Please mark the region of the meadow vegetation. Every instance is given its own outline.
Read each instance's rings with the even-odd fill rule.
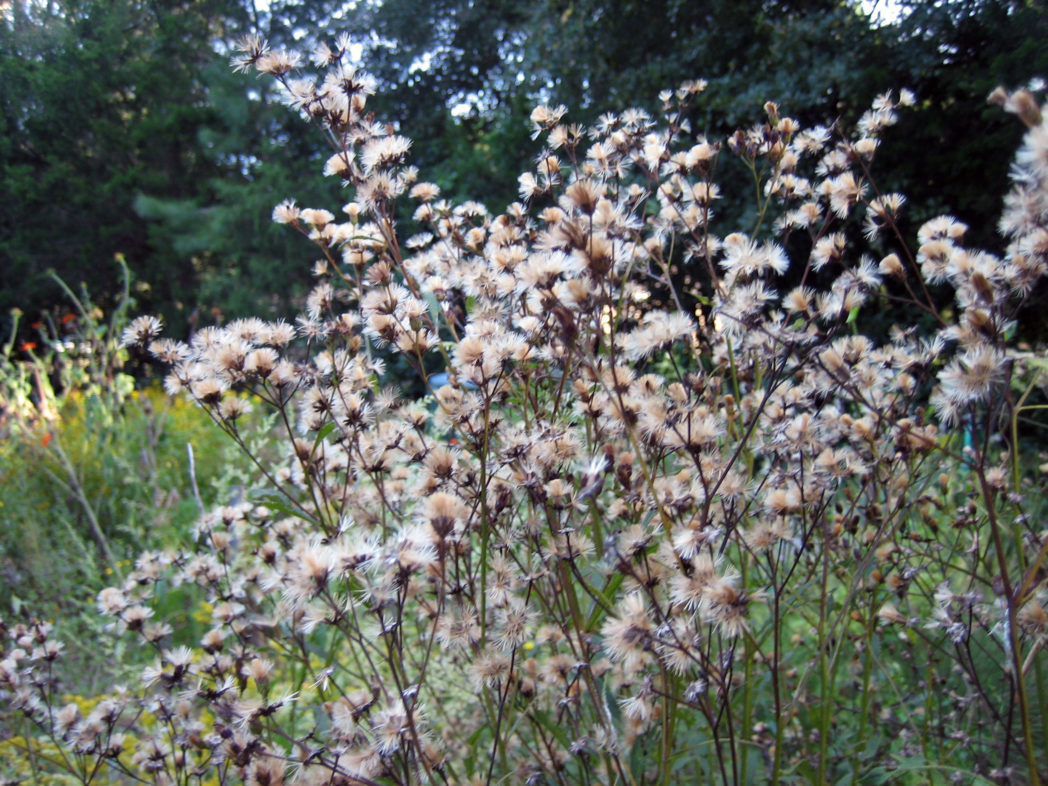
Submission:
[[[157,384],[138,387],[126,368],[127,352],[119,343],[131,306],[128,288],[118,297],[115,311],[106,316],[84,291],[78,294],[59,282],[68,296],[52,316],[31,327],[36,339],[16,345],[17,325],[3,346],[0,361],[0,586],[4,588],[5,613],[19,619],[29,612],[52,623],[68,642],[77,665],[65,674],[67,690],[97,690],[114,677],[108,665],[118,644],[109,647],[92,610],[94,593],[128,573],[142,548],[177,545],[206,505],[213,504],[238,483],[236,472],[224,466],[230,449],[191,402],[169,398]],[[126,282],[130,278],[122,259],[117,260]]]
[[[703,137],[688,120],[708,85],[693,80],[660,95],[661,111],[608,113],[584,129],[560,106],[538,106],[530,115],[538,157],[518,181],[519,200],[496,216],[478,202],[450,203],[410,165],[411,142],[368,110],[374,81],[350,64],[344,39],[304,56],[248,38],[234,62],[276,81],[287,103],[320,128],[331,149],[323,171],[341,182],[347,201],[338,211],[282,201],[272,216],[313,243],[313,290],[295,323],[246,318],[171,339],[154,316],[103,325],[79,310],[101,341],[88,355],[112,377],[67,385],[58,426],[47,425],[46,364],[5,364],[4,384],[36,410],[11,416],[20,450],[59,457],[34,483],[60,488],[74,542],[115,579],[98,593],[92,646],[121,654],[109,684],[71,696],[67,659],[82,645],[27,605],[2,625],[0,745],[5,777],[35,782],[196,784],[785,783],[1040,783],[1048,778],[1048,542],[1043,495],[1044,349],[1015,342],[1016,319],[1048,266],[1048,125],[1038,84],[989,97],[1026,129],[999,221],[1003,255],[967,247],[963,222],[942,215],[905,234],[906,197],[877,189],[876,152],[917,97],[906,89],[880,95],[854,126],[805,126],[771,101],[756,123],[724,139]],[[183,402],[191,401],[240,456],[223,453],[206,501],[162,455],[158,417],[186,423],[186,434],[164,431],[178,455],[199,433]],[[714,232],[727,158],[739,162],[754,200],[751,225]],[[171,401],[114,385],[121,351],[157,360]],[[394,360],[425,388],[423,397],[404,396],[387,368]],[[36,487],[4,507],[58,504]],[[397,212],[408,202],[421,229],[405,237]]]

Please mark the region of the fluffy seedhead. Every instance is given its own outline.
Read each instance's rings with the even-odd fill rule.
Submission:
[[[701,81],[664,94],[662,113],[606,114],[592,129],[566,123],[565,107],[538,107],[530,117],[542,150],[519,180],[521,200],[495,216],[478,203],[450,204],[408,164],[411,142],[367,111],[374,80],[346,63],[344,45],[316,52],[319,75],[299,75],[300,57],[251,40],[235,64],[278,79],[288,103],[322,128],[333,149],[323,169],[343,182],[350,199],[338,213],[281,202],[272,215],[315,244],[317,282],[295,324],[242,320],[201,331],[185,343],[158,338],[156,320],[137,320],[124,336],[168,366],[167,390],[192,397],[256,461],[260,491],[245,502],[203,515],[187,550],[145,554],[125,583],[99,596],[102,613],[156,652],[138,687],[88,718],[41,703],[44,653],[22,644],[4,656],[0,678],[21,709],[63,743],[157,782],[199,772],[250,783],[653,782],[679,770],[731,782],[804,771],[835,778],[848,766],[904,758],[906,746],[960,729],[984,742],[959,766],[979,772],[1038,764],[1025,677],[1045,640],[1044,534],[1027,516],[1015,442],[998,436],[1019,410],[1008,399],[1022,359],[1009,345],[1018,310],[1044,274],[1048,247],[1048,126],[1022,94],[1003,98],[1029,125],[1000,224],[1009,244],[1003,258],[964,247],[964,225],[945,216],[922,225],[914,254],[898,228],[904,197],[877,191],[870,172],[874,153],[913,95],[881,95],[854,131],[802,125],[768,103],[765,120],[722,141],[693,134],[687,117]],[[716,158],[736,154],[761,182],[756,227],[724,234],[717,230]],[[199,642],[170,645],[171,627],[152,620],[158,593],[172,582],[195,586],[209,603],[211,627]],[[921,665],[907,651],[918,639],[954,653],[934,706],[874,689]],[[884,749],[832,748],[834,706],[889,729]],[[276,414],[282,453],[259,454],[240,427],[247,400]],[[418,401],[383,388],[388,357],[401,357],[427,390]],[[893,305],[894,326],[863,336],[864,314]],[[419,230],[404,239],[397,221],[410,201]],[[117,729],[138,734],[133,755],[121,751]]]

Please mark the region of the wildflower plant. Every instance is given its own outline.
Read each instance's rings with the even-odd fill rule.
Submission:
[[[176,544],[205,507],[229,491],[216,482],[227,443],[190,400],[170,400],[156,385],[139,391],[124,366],[128,352],[120,343],[131,305],[128,285],[107,314],[83,291],[78,296],[60,280],[68,300],[31,327],[37,335],[17,343],[17,322],[0,355],[0,601],[5,615],[24,620],[30,612],[53,623],[49,634],[67,641],[64,658],[56,667],[65,691],[92,692],[135,661],[136,645],[116,656],[123,646],[117,638],[100,636],[103,621],[90,611],[97,591],[122,579],[143,547]],[[170,596],[157,607],[158,615],[180,603]],[[187,445],[196,448],[199,459],[191,469]]]
[[[159,783],[612,783],[881,782],[901,773],[925,780],[1039,782],[1046,777],[1047,535],[1016,439],[1018,417],[1035,415],[1009,392],[1019,367],[1042,356],[1010,347],[1017,312],[1045,272],[1048,235],[1048,124],[1031,92],[994,95],[1029,127],[999,227],[1009,242],[1003,258],[964,247],[964,225],[946,216],[923,225],[915,253],[898,227],[904,197],[878,191],[870,173],[874,153],[912,94],[882,95],[854,129],[802,127],[769,102],[763,121],[722,141],[694,134],[686,116],[706,85],[698,80],[662,94],[662,113],[607,114],[591,129],[567,123],[565,107],[538,107],[530,117],[542,150],[519,180],[521,200],[496,217],[479,203],[450,204],[409,165],[410,141],[367,111],[373,80],[347,62],[345,41],[314,53],[318,75],[301,75],[302,57],[249,39],[235,64],[278,79],[288,102],[321,129],[333,148],[324,171],[343,180],[348,200],[339,212],[282,202],[272,216],[314,242],[316,285],[295,324],[248,319],[201,331],[186,342],[161,338],[151,317],[133,321],[124,338],[168,365],[167,391],[192,397],[245,452],[265,481],[241,502],[202,515],[185,550],[143,554],[127,580],[98,596],[100,611],[156,655],[140,681],[88,716],[58,706],[47,672],[50,640],[42,626],[14,626],[0,672],[10,703],[59,748],[108,763],[110,772]],[[756,227],[717,235],[716,159],[738,155],[758,183]],[[157,592],[175,582],[199,586],[212,604],[211,628],[194,648],[171,644],[172,621],[153,618]],[[276,457],[258,454],[241,433],[245,390],[274,412],[285,449]],[[426,398],[406,401],[384,378],[384,351],[403,357],[426,387]],[[912,320],[875,339],[861,334],[862,316],[887,303],[904,304]],[[404,238],[395,216],[407,200],[422,231]],[[791,261],[784,241],[806,237],[811,253]],[[956,293],[946,310],[928,292],[940,283]],[[848,236],[849,221],[863,225],[866,254]]]

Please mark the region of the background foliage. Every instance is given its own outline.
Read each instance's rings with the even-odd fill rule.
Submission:
[[[246,32],[257,31],[277,46],[348,34],[366,67],[378,78],[377,116],[396,119],[415,143],[413,162],[450,197],[479,199],[498,211],[516,197],[511,184],[530,161],[528,113],[538,99],[571,106],[569,120],[588,123],[609,107],[655,107],[659,90],[699,76],[711,82],[695,126],[713,138],[728,134],[771,96],[803,123],[850,119],[884,88],[906,85],[923,99],[879,162],[878,182],[909,195],[914,224],[949,208],[974,228],[975,245],[999,247],[993,228],[976,218],[996,212],[1019,133],[984,102],[996,84],[1018,86],[1048,72],[1048,21],[1038,0],[922,0],[903,4],[897,19],[870,18],[857,3],[838,0],[657,0],[546,0],[525,4],[496,0],[394,0],[346,3],[329,0],[278,0],[263,7],[250,0],[14,0],[0,10],[0,280],[0,313],[18,305],[32,317],[58,300],[48,269],[99,294],[118,290],[109,258],[121,252],[135,273],[139,309],[162,313],[176,331],[249,313],[285,314],[309,284],[295,239],[271,226],[269,211],[281,199],[294,196],[301,203],[338,203],[338,193],[318,176],[321,136],[291,133],[293,118],[259,79],[228,73],[229,46]],[[723,218],[732,224],[741,217],[742,200],[724,199]]]

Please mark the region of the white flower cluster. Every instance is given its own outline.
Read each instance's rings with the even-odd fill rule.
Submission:
[[[712,211],[724,191],[712,178],[722,143],[691,134],[685,111],[705,85],[696,81],[662,97],[671,123],[638,110],[603,117],[592,130],[563,124],[566,108],[538,107],[530,119],[546,146],[519,182],[522,200],[495,217],[476,202],[453,206],[407,164],[410,142],[366,114],[372,80],[343,64],[344,46],[325,47],[312,59],[326,71],[317,78],[294,77],[300,56],[271,52],[256,39],[236,62],[280,79],[289,103],[325,127],[337,149],[324,167],[354,195],[340,215],[283,202],[272,217],[298,230],[320,248],[316,285],[296,325],[246,320],[203,330],[186,343],[157,339],[158,323],[138,320],[125,335],[170,366],[167,389],[187,392],[241,443],[246,394],[276,412],[283,427],[283,455],[253,455],[267,496],[204,516],[195,550],[143,557],[125,585],[100,596],[102,610],[155,647],[157,659],[144,676],[154,715],[169,729],[135,751],[143,767],[218,768],[252,783],[484,782],[629,782],[630,752],[653,732],[668,763],[694,749],[669,737],[678,710],[703,729],[724,772],[723,713],[736,713],[744,650],[749,678],[776,682],[778,737],[754,735],[769,762],[786,747],[802,758],[812,738],[798,726],[809,677],[780,668],[783,634],[820,627],[815,661],[852,635],[841,597],[884,625],[910,625],[909,618],[871,592],[891,564],[890,587],[902,598],[923,570],[943,572],[981,546],[944,557],[910,532],[908,519],[933,506],[934,456],[957,457],[924,408],[930,401],[941,424],[972,424],[1009,378],[1007,340],[1018,304],[1044,272],[1048,246],[1048,130],[1038,116],[1021,151],[1002,226],[1012,242],[1004,259],[962,248],[963,226],[945,217],[923,225],[916,255],[881,241],[905,205],[901,195],[871,195],[869,164],[883,134],[913,97],[880,96],[852,139],[825,128],[804,129],[769,103],[767,121],[726,140],[727,147],[764,176],[758,226],[718,237]],[[211,602],[212,628],[195,649],[166,646],[171,629],[150,620],[153,592],[167,580],[197,586]],[[938,323],[930,335],[903,324],[870,339],[854,327],[860,309],[895,299]],[[424,401],[405,401],[382,387],[383,355],[401,357],[428,388]],[[951,600],[926,611],[961,643],[981,617],[956,614]],[[425,230],[401,242],[393,202],[407,194],[418,203],[413,217]],[[950,325],[924,283],[948,283],[956,290],[959,319]],[[1029,586],[1009,636],[1041,636]],[[71,710],[54,721],[62,739],[88,725]],[[791,260],[785,238],[806,238],[808,256]],[[861,253],[848,238],[857,226],[868,242]]]

